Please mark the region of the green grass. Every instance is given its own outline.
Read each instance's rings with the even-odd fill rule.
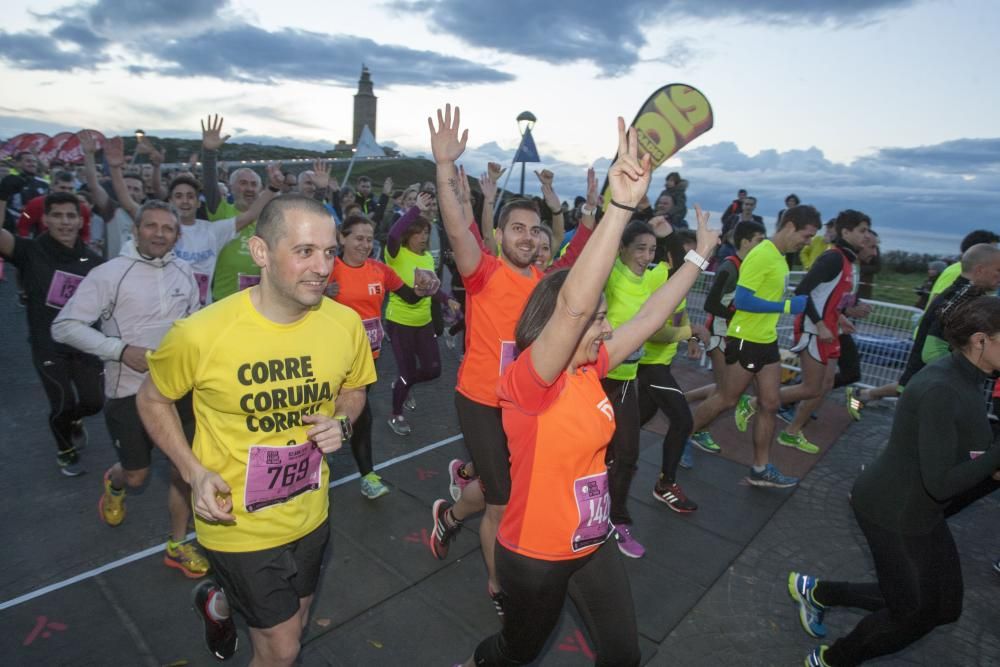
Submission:
[[[927,273],[898,273],[884,268],[879,273],[875,274],[874,281],[873,298],[876,300],[910,306],[914,306],[917,299],[914,289],[924,282]]]

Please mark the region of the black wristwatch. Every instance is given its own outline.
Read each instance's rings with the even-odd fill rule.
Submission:
[[[342,438],[342,441],[346,442],[353,436],[353,428],[350,419],[345,415],[335,415],[334,419],[340,422]]]

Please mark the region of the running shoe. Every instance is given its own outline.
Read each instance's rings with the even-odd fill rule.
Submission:
[[[688,470],[693,468],[693,456],[692,452],[693,442],[689,437],[685,444],[683,452],[679,462],[680,467]]]
[[[789,488],[797,485],[799,482],[798,478],[783,475],[778,471],[776,467],[769,463],[762,472],[757,472],[751,466],[749,475],[747,479],[750,484],[758,487]]]
[[[659,501],[664,503],[672,510],[679,513],[689,513],[697,510],[697,504],[687,498],[680,486],[676,483],[666,485],[662,485],[658,482],[655,486],[653,492],[653,496]]]
[[[361,477],[361,492],[368,500],[373,500],[390,493],[389,489],[381,480],[380,476],[373,471]]]
[[[776,414],[777,417],[786,423],[791,424],[795,417],[796,410],[794,405],[782,405],[779,409]]]
[[[861,398],[861,388],[854,386],[848,386],[846,389],[846,408],[850,417],[855,421],[861,421],[861,412],[865,405]]]
[[[505,615],[504,608],[506,603],[507,597],[506,593],[502,591],[493,591],[488,584],[488,593],[494,606],[494,608],[502,623]]]
[[[432,508],[434,523],[430,539],[430,549],[436,559],[443,560],[447,557],[451,542],[462,528],[462,522],[455,520],[455,524],[449,527],[446,520],[445,515],[452,506],[442,499],[437,499]]]
[[[449,476],[449,486],[450,494],[454,501],[458,503],[464,488],[473,480],[462,476],[461,471],[464,471],[465,462],[459,459],[454,459],[450,461],[448,468]]]
[[[813,592],[819,581],[813,577],[793,571],[789,573],[787,583],[790,596],[797,603],[799,610],[799,620],[805,632],[815,638],[825,637],[827,633],[823,620],[825,609],[813,599]]]
[[[192,592],[192,604],[196,612],[203,621],[205,642],[210,653],[217,659],[221,661],[227,660],[235,654],[238,647],[238,637],[235,625],[231,616],[219,621],[212,618],[208,611],[208,606],[214,596],[222,594],[221,590],[212,580],[205,580],[197,585]]]
[[[396,415],[398,416],[393,416],[388,420],[388,424],[395,434],[402,436],[410,435],[411,431],[411,427],[402,415]]]
[[[815,648],[806,658],[804,663],[805,667],[830,667],[828,663],[825,661],[824,656],[829,647],[825,645],[822,645]]]
[[[777,440],[779,444],[788,447],[792,447],[809,454],[817,454],[820,450],[820,448],[807,440],[801,432],[797,434],[790,434],[783,430],[778,436]]]
[[[118,490],[114,490],[110,477],[110,469],[104,473],[103,484],[104,489],[98,504],[100,519],[106,524],[113,527],[121,524],[124,520],[126,514],[125,501],[126,494],[125,489]]]
[[[612,524],[615,532],[615,538],[619,549],[622,554],[628,557],[637,559],[642,557],[645,553],[645,549],[634,537],[631,533],[631,526],[627,524],[616,525]]]
[[[67,477],[74,477],[82,475],[86,472],[80,463],[79,457],[74,449],[67,452],[60,452],[57,456],[57,462],[60,468],[60,472]]]
[[[178,569],[188,578],[199,578],[205,576],[210,568],[208,560],[193,543],[174,543],[168,539],[165,550],[164,559],[164,565]]]
[[[701,450],[711,454],[717,454],[721,452],[721,448],[712,436],[710,432],[706,430],[693,433],[690,438],[690,441]]]
[[[416,411],[417,407],[414,395],[412,389],[403,404],[405,409],[411,411]]]
[[[70,437],[74,447],[79,452],[85,449],[89,441],[89,435],[83,423],[82,418],[71,422],[71,426]]]
[[[755,413],[756,409],[752,403],[750,395],[746,394],[741,394],[736,407],[734,417],[737,428],[741,433],[747,430],[748,423]]]
[[[998,559],[993,561],[993,567],[994,571],[998,574],[1000,574],[1000,559]]]

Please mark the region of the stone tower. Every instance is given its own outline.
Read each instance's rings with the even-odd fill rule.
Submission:
[[[354,97],[353,138],[352,145],[357,145],[363,129],[366,124],[374,137],[376,135],[376,114],[377,98],[373,92],[373,85],[368,68],[363,65],[358,85],[358,91]]]

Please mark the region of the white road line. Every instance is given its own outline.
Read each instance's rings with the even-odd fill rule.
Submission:
[[[163,546],[157,545],[85,572],[25,594],[7,601],[0,603],[0,612],[42,596],[126,565],[142,559],[162,552]],[[375,470],[382,470],[404,461],[408,460],[461,439],[462,435],[458,434],[430,444],[411,452],[388,460],[374,466]],[[330,482],[329,488],[337,487],[360,478],[360,474],[356,472]],[[186,539],[193,539],[195,534],[190,532]]]

